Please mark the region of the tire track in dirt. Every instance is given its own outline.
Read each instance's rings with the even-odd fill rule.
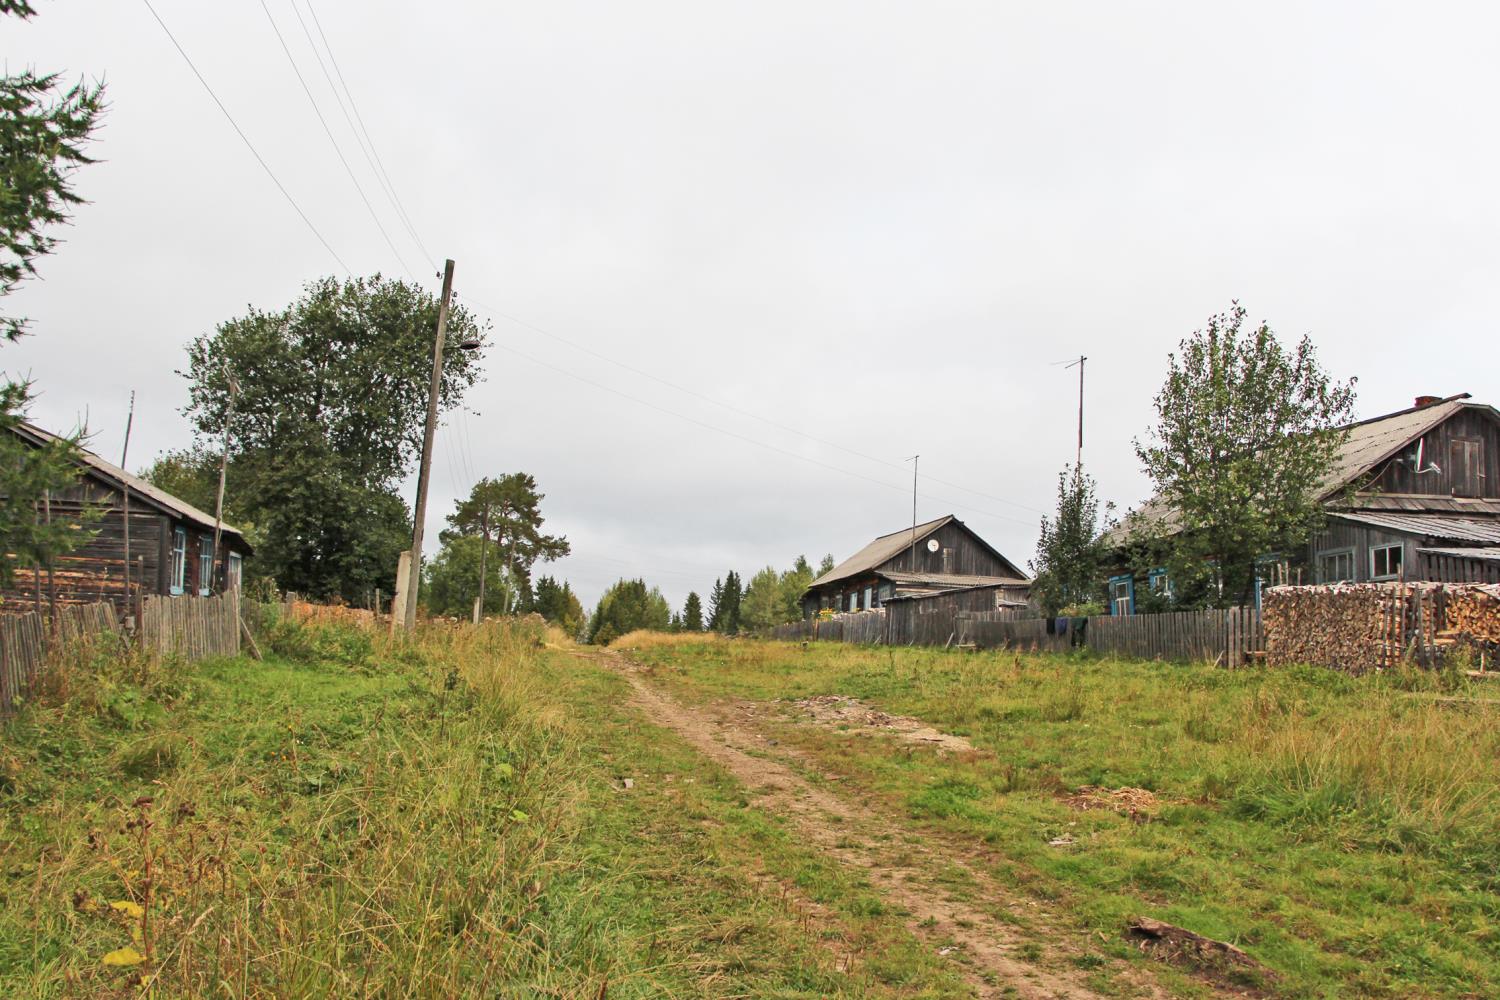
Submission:
[[[1020,902],[985,873],[960,858],[908,841],[909,832],[863,805],[850,802],[810,783],[785,763],[762,755],[767,748],[758,736],[710,714],[681,705],[649,684],[636,666],[617,654],[574,654],[603,661],[631,683],[635,702],[654,723],[674,731],[702,754],[722,766],[747,788],[757,807],[785,816],[805,842],[849,868],[859,870],[893,907],[908,914],[907,925],[913,934],[937,947],[938,942],[953,941],[959,970],[981,998],[1018,996],[1030,1000],[1101,997],[1077,973],[1040,966],[1019,956],[1023,946],[1036,947],[1038,935],[1055,941],[1068,935],[1050,934],[1039,924],[1046,916],[1033,902]],[[966,869],[987,899],[1024,913],[1034,932],[1027,936],[989,912],[952,897],[942,878],[943,870],[956,865]],[[1123,963],[1110,961],[1121,982],[1148,996],[1167,996]]]

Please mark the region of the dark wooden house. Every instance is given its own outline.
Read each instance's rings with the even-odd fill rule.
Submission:
[[[1500,412],[1463,394],[1444,398],[1420,396],[1412,407],[1349,425],[1346,441],[1321,491],[1328,521],[1300,553],[1266,553],[1262,563],[1277,582],[1333,583],[1399,580],[1490,580],[1500,562]],[[1132,611],[1138,584],[1161,590],[1171,585],[1159,569],[1143,581],[1124,571],[1109,580],[1112,610]],[[1170,525],[1171,512],[1151,502],[1128,518],[1114,538],[1122,543],[1131,523],[1145,517]]]
[[[991,608],[1013,603],[1025,604],[1031,581],[1017,567],[955,517],[950,515],[881,536],[813,582],[803,596],[803,616],[810,617],[822,610],[849,611],[873,609],[898,596],[921,595],[981,588]]]
[[[206,594],[240,586],[244,559],[253,551],[237,528],[222,525],[220,551],[214,552],[215,518],[85,449],[78,450],[79,476],[73,487],[52,494],[40,516],[76,521],[89,536],[83,544],[55,560],[51,567],[18,569],[9,588],[0,592],[0,610],[30,610],[60,604],[111,601],[125,614],[130,602],[127,594],[146,595]],[[54,435],[24,421],[8,430],[36,448],[58,440]],[[130,590],[126,590],[126,497],[129,507]]]

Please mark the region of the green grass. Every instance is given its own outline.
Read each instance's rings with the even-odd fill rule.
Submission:
[[[430,631],[413,643],[394,645],[344,628],[305,629],[276,624],[267,661],[221,660],[186,669],[101,649],[58,672],[59,683],[0,732],[0,995],[45,998],[133,993],[158,997],[495,996],[534,997],[957,997],[968,993],[857,880],[799,845],[775,819],[747,806],[743,789],[672,736],[645,723],[629,707],[622,679],[551,647],[537,631],[499,626]],[[146,961],[108,966],[103,957],[129,947]]]
[[[747,642],[642,642],[629,653],[683,701],[791,699],[820,694],[852,695],[969,738],[980,754],[942,757],[890,740],[855,739],[832,729],[788,720],[776,735],[908,815],[914,828],[946,832],[983,848],[999,877],[1058,906],[1113,941],[1133,915],[1150,915],[1241,946],[1277,973],[1273,991],[1288,996],[1491,996],[1500,994],[1500,711],[1475,691],[1444,701],[1413,690],[1453,681],[1415,676],[1353,678],[1319,669],[1225,671],[1212,668],[1027,655]],[[1161,802],[1148,823],[1106,810],[1076,810],[1064,800],[1082,785],[1146,788]],[[1065,836],[1075,843],[1055,848],[1047,841]]]

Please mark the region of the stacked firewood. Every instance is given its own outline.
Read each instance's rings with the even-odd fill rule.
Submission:
[[[1271,665],[1318,664],[1353,673],[1394,666],[1406,657],[1428,664],[1454,646],[1500,642],[1500,587],[1416,582],[1411,583],[1349,584],[1271,588],[1263,594],[1263,624],[1266,643],[1266,661]]]
[[[1452,585],[1447,588],[1444,636],[1485,644],[1500,644],[1500,585]]]

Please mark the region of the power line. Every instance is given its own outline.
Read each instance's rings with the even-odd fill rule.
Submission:
[[[344,76],[311,0],[305,0],[309,11],[330,61],[347,98],[355,119],[378,169],[378,173],[383,179],[385,189],[408,233],[434,269],[438,267],[436,259],[425,247],[408,215],[365,124],[354,97]],[[292,7],[297,10],[295,0]]]
[[[141,0],[145,5],[198,80],[265,172],[311,232],[338,263],[345,272],[352,275],[352,271],[319,231],[269,166],[193,62],[149,0]]]
[[[351,167],[323,114],[265,0],[260,0],[260,4],[297,78],[334,150],[377,228],[404,271],[416,281],[415,275],[402,257],[379,218]]]
[[[818,460],[695,418],[653,403],[534,357],[506,344],[498,342],[495,346],[529,362],[645,407],[714,432],[772,452],[906,494],[907,488]],[[972,511],[989,517],[1030,525],[1029,521],[967,505],[945,498],[922,494],[924,498],[950,506]]]
[[[699,400],[762,423],[787,433],[793,434],[822,445],[874,463],[905,471],[904,463],[896,462],[845,446],[726,402],[659,376],[638,367],[611,357],[570,339],[537,326],[465,294],[465,300],[497,316],[605,362]],[[993,501],[1040,514],[1047,511],[928,475],[929,481]]]

